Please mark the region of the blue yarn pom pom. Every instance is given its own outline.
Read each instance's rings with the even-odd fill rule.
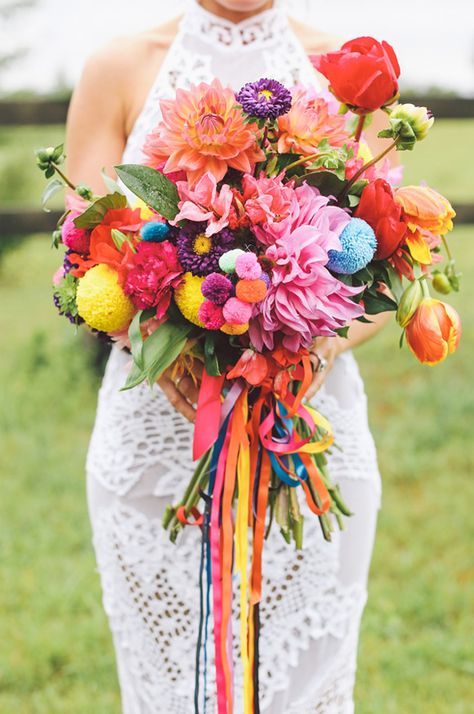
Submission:
[[[342,247],[342,251],[330,250],[328,252],[329,260],[326,267],[330,270],[336,273],[347,274],[352,274],[365,267],[373,258],[377,245],[376,237],[372,228],[367,222],[359,218],[352,218],[340,235],[340,240]]]
[[[164,241],[167,237],[170,231],[169,226],[165,223],[157,221],[152,221],[143,225],[141,229],[141,235],[143,240],[148,241],[155,242],[159,242]]]

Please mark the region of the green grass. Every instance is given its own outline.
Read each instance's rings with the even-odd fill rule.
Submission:
[[[4,256],[0,269],[2,356],[0,363],[0,476],[2,485],[0,539],[0,712],[7,714],[118,714],[120,707],[111,639],[101,605],[85,502],[84,459],[94,415],[99,378],[91,368],[92,351],[52,309],[49,279],[59,259],[44,236],[35,236]],[[371,422],[378,448],[383,481],[383,501],[370,580],[369,600],[363,621],[356,695],[356,714],[466,714],[472,710],[473,653],[470,644],[474,573],[472,562],[473,522],[470,505],[474,496],[472,439],[474,364],[472,356],[474,332],[474,227],[457,228],[451,242],[464,274],[462,295],[449,298],[460,311],[464,322],[463,342],[457,353],[435,369],[420,367],[408,351],[397,349],[398,332],[394,324],[357,352],[369,397]],[[468,123],[440,122],[433,134],[412,156],[425,161],[422,169],[409,158],[407,181],[426,179],[453,198],[468,200],[472,184],[463,154]],[[14,165],[16,156],[27,162],[35,145],[59,142],[58,129],[25,129],[20,143],[14,130],[0,132],[0,195],[12,203],[26,202],[42,191],[39,171],[13,184],[4,167]],[[460,173],[441,168],[438,151],[459,159]],[[453,149],[448,137],[462,139]]]

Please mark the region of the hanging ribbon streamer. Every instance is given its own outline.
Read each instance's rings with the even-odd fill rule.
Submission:
[[[218,714],[233,714],[234,702],[232,662],[232,568],[240,577],[240,613],[239,636],[244,679],[243,694],[244,714],[259,714],[258,675],[260,618],[259,605],[262,595],[262,560],[270,486],[273,474],[278,480],[292,488],[302,487],[309,507],[315,515],[322,515],[330,509],[330,496],[313,457],[329,448],[334,440],[329,422],[311,406],[301,404],[311,380],[311,365],[305,355],[292,372],[292,380],[298,380],[300,386],[296,394],[284,388],[276,398],[273,384],[263,383],[252,391],[252,404],[249,406],[249,389],[244,380],[236,379],[223,399],[224,377],[204,377],[200,388],[193,451],[196,458],[200,458],[211,448],[205,511],[202,516],[194,506],[187,512],[182,506],[177,513],[178,519],[184,524],[201,526],[203,533],[200,567],[200,594],[201,612],[196,660],[196,674],[198,678],[204,628],[204,680],[207,674],[207,658],[206,649],[211,593],[214,622],[214,647]],[[206,614],[204,619],[204,569],[207,577]],[[195,712],[198,713],[199,685],[196,681]],[[235,523],[233,505],[237,493]],[[253,534],[251,547],[249,541],[249,531]]]

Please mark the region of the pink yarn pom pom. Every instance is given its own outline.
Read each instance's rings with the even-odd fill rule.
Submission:
[[[74,219],[80,214],[75,212],[70,212],[66,218],[61,228],[62,242],[70,249],[78,253],[84,254],[89,252],[90,240],[90,233],[85,230],[77,228],[74,223]]]
[[[257,256],[253,253],[245,253],[240,255],[239,255],[236,261],[236,271],[239,278],[243,279],[252,280],[259,279],[262,273],[262,269],[258,261]]]
[[[248,303],[246,303],[237,298],[231,297],[225,304],[223,308],[223,315],[226,322],[232,325],[243,324],[247,323],[250,319],[252,312],[252,306]]]
[[[219,330],[225,323],[222,307],[215,304],[209,300],[205,300],[201,305],[199,309],[198,316],[206,329],[213,330]]]
[[[65,273],[64,268],[65,267],[61,266],[56,270],[52,278],[52,282],[54,286],[58,286],[64,277]]]

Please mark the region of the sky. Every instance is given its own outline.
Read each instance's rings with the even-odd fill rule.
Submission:
[[[421,90],[435,86],[453,90],[468,96],[474,96],[474,0],[336,0],[287,0],[298,16],[321,29],[348,37],[368,34],[389,41],[396,49],[402,69],[402,85]],[[80,74],[83,63],[90,53],[111,38],[160,24],[179,12],[186,0],[74,0],[37,0],[35,9],[21,11],[7,22],[0,17],[0,54],[26,48],[26,55],[3,70],[0,79],[0,92],[27,88],[46,93],[61,84],[72,85]]]

